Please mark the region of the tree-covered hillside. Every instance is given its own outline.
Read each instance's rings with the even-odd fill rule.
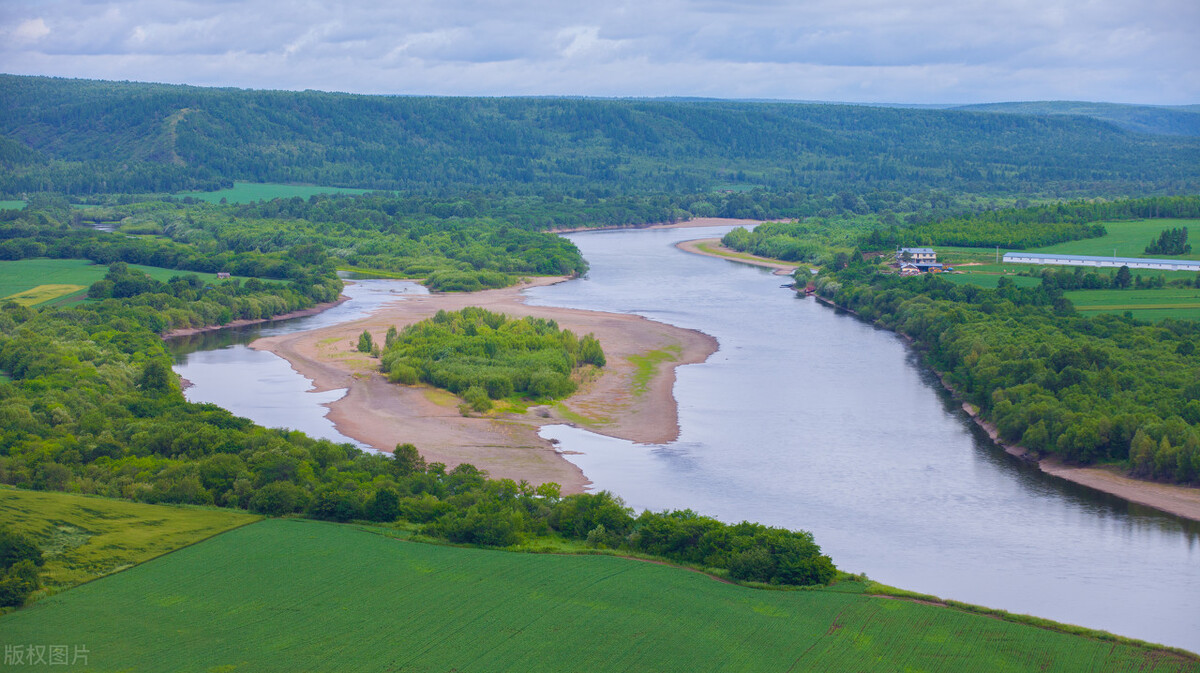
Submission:
[[[1200,136],[1200,111],[1194,106],[1159,106],[1085,102],[1053,101],[1048,102],[995,103],[964,106],[955,109],[970,111],[981,111],[1036,115],[1078,115],[1110,122],[1122,128],[1135,132],[1160,135]]]
[[[1200,187],[1200,138],[1135,135],[1103,122],[1084,118],[806,104],[517,98],[384,97],[312,92],[254,91],[0,75],[0,192],[11,194],[52,190],[74,194],[172,191],[211,187],[231,181],[292,182],[438,193],[473,189],[505,194],[560,193],[583,197],[656,191],[689,192],[758,186],[780,191],[896,190],[906,193],[924,189],[1059,196],[1194,191]]]

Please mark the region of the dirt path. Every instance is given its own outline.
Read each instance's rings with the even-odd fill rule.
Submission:
[[[474,293],[412,296],[382,308],[365,319],[311,331],[256,340],[250,347],[273,352],[288,360],[297,371],[313,380],[317,390],[348,388],[347,395],[330,406],[329,418],[340,432],[386,452],[403,442],[414,443],[428,461],[443,462],[450,466],[469,461],[497,478],[560,483],[565,493],[579,492],[589,483],[579,469],[562,457],[551,443],[536,434],[542,424],[567,423],[602,434],[643,443],[666,443],[678,436],[677,409],[673,393],[676,366],[704,361],[718,348],[711,336],[630,315],[525,305],[520,289],[558,282],[563,278],[539,278],[520,286]],[[530,408],[527,412],[465,417],[458,412],[459,398],[431,387],[390,384],[376,370],[378,361],[356,351],[358,336],[367,329],[379,343],[390,325],[398,328],[430,317],[440,310],[454,311],[470,305],[519,317],[532,316],[552,319],[579,335],[594,333],[605,350],[608,365],[596,379],[584,383],[576,394],[558,406]],[[628,358],[657,351],[668,352],[674,360],[662,363],[647,381],[637,375],[637,366]]]

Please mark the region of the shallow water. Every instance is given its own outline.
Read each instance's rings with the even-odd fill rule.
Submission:
[[[302,431],[313,437],[349,443],[365,450],[373,450],[368,445],[341,434],[327,418],[328,405],[344,396],[346,389],[312,392],[312,381],[295,371],[286,360],[269,352],[251,349],[246,345],[258,338],[321,328],[362,318],[381,306],[413,295],[428,294],[424,287],[409,281],[381,280],[356,280],[342,291],[351,299],[318,315],[204,333],[170,340],[168,344],[176,360],[174,370],[193,385],[184,390],[188,401],[213,403],[267,427],[279,427]]]

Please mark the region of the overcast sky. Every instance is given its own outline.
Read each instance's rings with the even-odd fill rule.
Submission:
[[[577,2],[570,0],[209,0],[0,0],[0,72],[273,89],[313,89],[367,93],[480,95],[689,96],[909,103],[963,103],[1036,100],[1076,100],[1169,104],[1200,104],[1200,0],[662,0]]]

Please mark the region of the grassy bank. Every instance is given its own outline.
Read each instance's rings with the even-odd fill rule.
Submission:
[[[121,500],[44,491],[28,491],[4,487],[0,491],[0,521],[39,540],[46,562],[42,572],[42,582],[47,592],[56,592],[133,566],[237,526],[256,521],[259,517],[231,510],[208,508],[149,505]]]

